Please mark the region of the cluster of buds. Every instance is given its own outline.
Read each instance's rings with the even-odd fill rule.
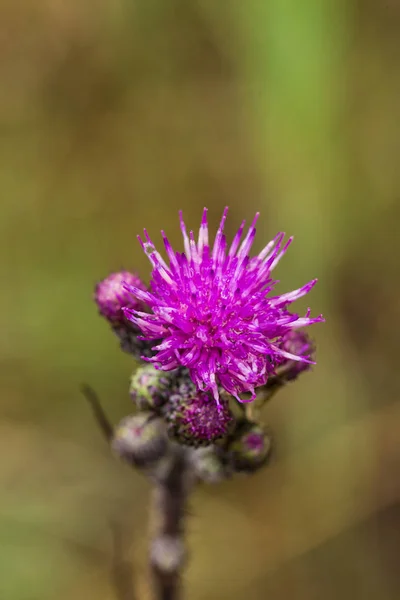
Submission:
[[[172,445],[177,444],[184,448],[194,476],[200,481],[214,483],[229,478],[235,473],[252,473],[266,464],[271,448],[271,438],[261,425],[246,418],[244,413],[237,417],[232,406],[234,400],[221,395],[221,406],[216,405],[211,396],[204,393],[198,393],[186,370],[165,374],[157,370],[151,365],[143,365],[137,369],[131,379],[130,395],[136,405],[136,413],[123,419],[115,430],[112,448],[123,459],[139,468],[155,473],[168,454]]]

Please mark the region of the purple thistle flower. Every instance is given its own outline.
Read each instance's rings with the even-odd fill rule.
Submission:
[[[124,310],[126,317],[141,329],[145,340],[162,340],[153,348],[155,356],[144,359],[153,362],[156,368],[167,371],[183,366],[188,368],[192,379],[199,391],[210,391],[219,404],[219,386],[241,401],[239,394],[249,392],[254,400],[256,387],[264,385],[269,375],[274,373],[275,365],[281,357],[302,362],[310,362],[308,358],[291,353],[281,346],[282,337],[293,329],[323,321],[322,315],[311,319],[309,309],[304,317],[288,312],[288,306],[309,292],[316,283],[316,278],[297,290],[278,296],[270,296],[276,282],[271,279],[271,273],[285,253],[293,238],[284,243],[285,233],[279,233],[254,259],[248,256],[256,234],[257,213],[244,239],[240,244],[245,222],[240,227],[229,249],[223,231],[228,209],[226,207],[212,248],[208,238],[207,209],[204,209],[197,243],[191,230],[188,236],[181,212],[180,220],[185,252],[180,253],[173,250],[164,232],[162,234],[169,264],[164,261],[144,229],[145,241],[139,240],[153,267],[150,291],[126,282],[126,290],[150,307],[152,315],[127,306]]]

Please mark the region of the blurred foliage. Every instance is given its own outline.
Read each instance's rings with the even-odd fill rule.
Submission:
[[[399,385],[395,373],[399,330],[398,273],[400,73],[400,5],[397,1],[259,0],[219,2],[210,0],[20,1],[3,0],[0,6],[0,230],[2,289],[0,299],[1,443],[3,459],[0,473],[1,599],[115,598],[112,586],[113,523],[122,536],[126,562],[133,565],[139,597],[146,597],[146,509],[148,486],[142,478],[117,464],[108,454],[78,390],[82,380],[95,386],[114,421],[131,410],[127,390],[132,365],[97,314],[91,299],[94,282],[115,268],[137,269],[145,278],[149,268],[135,237],[145,225],[155,238],[162,227],[176,245],[181,242],[176,212],[182,207],[192,227],[197,227],[202,207],[207,204],[215,230],[223,205],[232,207],[226,228],[231,235],[241,220],[261,210],[257,250],[281,228],[297,238],[278,270],[283,289],[292,289],[317,275],[321,281],[309,300],[315,312],[324,312],[328,323],[317,328],[318,367],[265,409],[265,418],[277,438],[274,464],[259,475],[194,494],[194,516],[189,520],[191,557],[186,584],[192,598],[338,598],[399,598],[400,588],[394,540],[399,531]]]

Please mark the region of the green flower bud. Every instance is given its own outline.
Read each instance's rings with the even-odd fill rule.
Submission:
[[[263,466],[266,462],[270,454],[272,444],[271,439],[260,425],[247,421],[240,424],[229,443],[227,450],[229,461],[233,469],[237,472],[252,472]]]
[[[215,448],[211,446],[204,448],[199,448],[193,451],[190,457],[190,460],[197,478],[203,482],[212,484],[217,483],[227,478],[230,474],[226,466],[222,461]]]
[[[165,426],[162,419],[154,417],[153,413],[142,413],[137,415],[124,418],[116,429],[112,443],[112,449],[122,458],[142,468],[152,465],[162,458],[166,454],[168,447],[168,442],[165,430]]]
[[[157,410],[167,401],[171,385],[171,377],[163,371],[158,371],[151,365],[144,365],[135,371],[131,378],[129,391],[132,399],[135,403],[139,410]]]

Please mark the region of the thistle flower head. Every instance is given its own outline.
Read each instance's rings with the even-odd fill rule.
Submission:
[[[270,275],[291,243],[292,237],[285,243],[283,233],[279,233],[256,257],[250,258],[249,253],[255,237],[258,213],[241,243],[245,224],[243,221],[229,248],[223,232],[227,213],[225,209],[213,246],[209,244],[207,213],[205,208],[197,241],[192,231],[188,234],[181,214],[180,219],[185,253],[180,253],[173,250],[164,232],[162,234],[169,264],[164,261],[145,230],[145,239],[140,241],[153,267],[151,285],[148,291],[127,282],[126,289],[132,296],[150,307],[150,314],[127,305],[123,312],[140,329],[145,340],[162,340],[153,347],[154,356],[146,359],[154,363],[156,369],[171,370],[183,366],[188,368],[192,379],[200,392],[213,395],[216,401],[220,403],[219,388],[223,388],[239,400],[239,394],[249,392],[255,398],[255,388],[265,384],[269,374],[273,373],[278,359],[282,357],[308,363],[308,358],[290,353],[282,347],[281,340],[292,329],[322,321],[322,316],[311,318],[309,309],[303,318],[287,309],[294,301],[308,293],[317,281],[315,280],[294,291],[277,296],[271,295],[275,284]]]
[[[146,289],[144,284],[137,275],[126,271],[112,273],[97,284],[95,289],[94,298],[99,310],[100,314],[108,320],[111,324],[117,325],[126,321],[121,307],[127,307],[133,310],[143,310],[143,303],[137,299],[125,289],[124,284],[126,284],[142,290]]]

